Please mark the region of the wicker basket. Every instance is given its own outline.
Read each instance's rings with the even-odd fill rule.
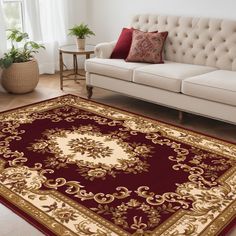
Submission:
[[[38,64],[36,60],[20,63],[14,63],[8,68],[3,70],[2,77],[2,85],[5,90],[11,93],[20,94],[27,93],[33,91],[37,85],[39,80],[39,73]]]

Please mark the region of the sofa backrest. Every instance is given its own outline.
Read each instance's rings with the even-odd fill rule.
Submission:
[[[236,70],[236,21],[221,19],[199,18],[160,15],[144,14],[134,16],[131,25],[131,27],[147,32],[156,31],[167,31],[169,32],[164,51],[165,55],[165,59],[177,62],[210,66],[228,70]]]

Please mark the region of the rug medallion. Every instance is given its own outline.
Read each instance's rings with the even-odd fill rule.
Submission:
[[[60,97],[5,112],[0,113],[0,201],[4,204],[47,235],[74,236],[119,236],[149,236],[153,235],[174,236],[219,235],[231,225],[236,216],[236,145],[123,111],[70,95]]]

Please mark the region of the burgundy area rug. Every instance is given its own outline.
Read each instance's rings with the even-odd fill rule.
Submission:
[[[5,112],[0,114],[0,201],[9,208],[47,235],[72,236],[131,236],[143,236],[156,235],[171,236],[222,235],[234,226],[236,214],[236,145],[222,141],[137,115],[70,95],[67,95]]]

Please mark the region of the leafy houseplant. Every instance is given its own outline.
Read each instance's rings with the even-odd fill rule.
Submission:
[[[69,29],[69,35],[74,36],[78,37],[77,38],[77,44],[79,49],[84,49],[85,47],[85,41],[86,37],[90,37],[91,35],[95,35],[94,32],[89,29],[88,25],[82,23],[78,25],[75,25],[73,28]]]
[[[38,82],[39,75],[38,64],[36,60],[34,59],[33,55],[37,53],[40,48],[46,48],[42,45],[32,41],[28,41],[28,34],[20,31],[16,29],[9,29],[9,34],[8,38],[11,42],[11,47],[9,51],[4,54],[0,61],[0,66],[3,70],[2,77],[2,84],[5,89],[9,92],[14,93],[26,93],[32,91],[36,86]],[[17,47],[18,43],[22,43],[22,47]]]

